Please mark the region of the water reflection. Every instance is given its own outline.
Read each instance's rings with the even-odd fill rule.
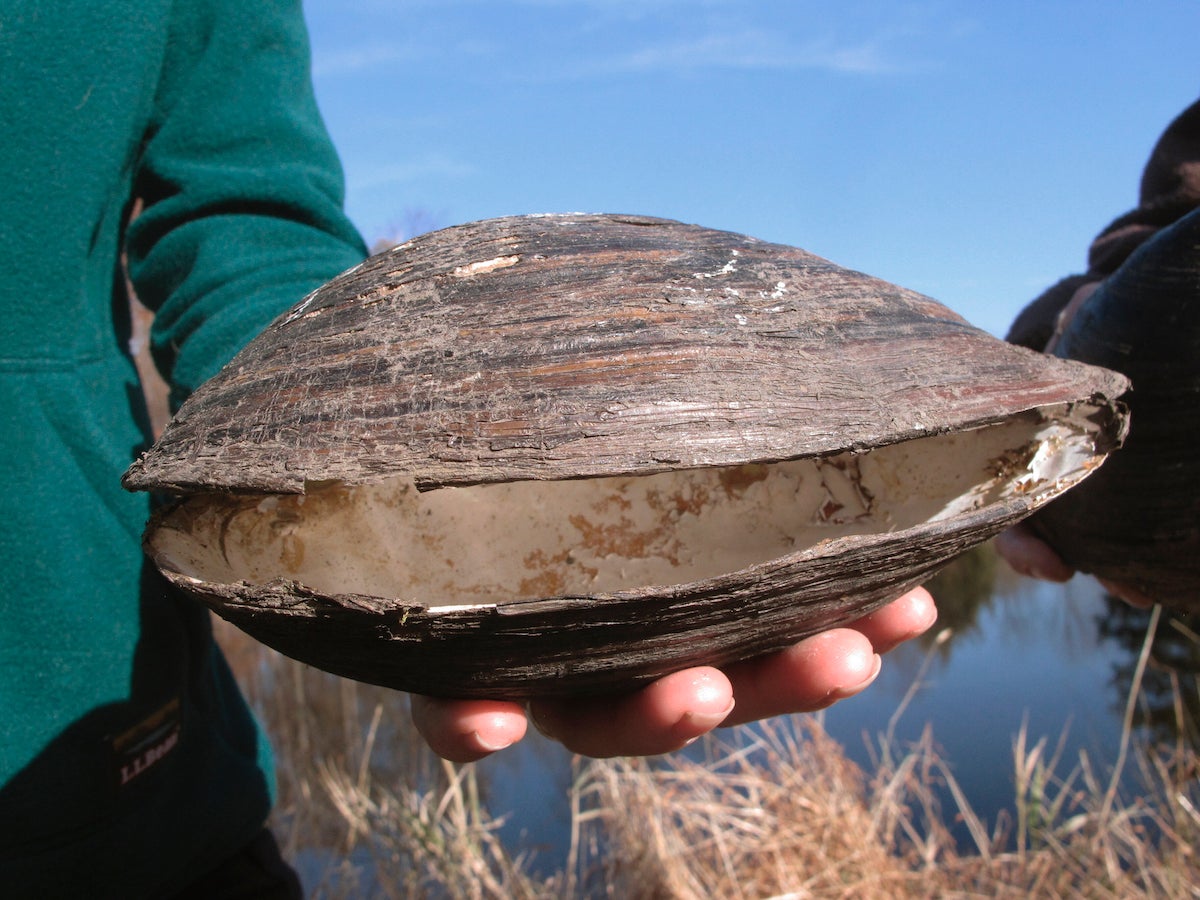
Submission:
[[[1200,615],[1164,611],[1150,647],[1148,662],[1142,680],[1139,702],[1134,708],[1133,724],[1155,742],[1164,743],[1180,740],[1194,749],[1200,747]],[[1114,664],[1111,680],[1115,700],[1123,706],[1123,698],[1128,696],[1151,616],[1150,610],[1135,609],[1109,595],[1103,614],[1096,618],[1098,633],[1125,651],[1121,659]]]
[[[1151,618],[1151,610],[1135,608],[1102,591],[1088,579],[1079,579],[1071,587],[1036,586],[1015,575],[1000,560],[990,544],[965,553],[927,585],[937,600],[939,618],[937,627],[914,642],[927,651],[933,649],[947,664],[964,638],[979,634],[981,616],[988,614],[989,627],[997,627],[1011,640],[1035,640],[1033,630],[1057,637],[1061,654],[1095,653],[1097,641],[1109,642],[1120,651],[1111,661],[1111,674],[1106,681],[1113,715],[1123,715]],[[1158,743],[1182,739],[1195,749],[1200,745],[1200,615],[1163,611],[1149,650],[1149,662],[1140,685],[1140,696],[1132,722],[1147,740]],[[1064,616],[1038,606],[1036,615],[1024,598],[1031,592],[1061,592]],[[1086,616],[1079,607],[1080,593],[1086,595],[1085,604],[1096,604],[1098,610]]]
[[[926,586],[937,600],[938,612],[937,628],[919,638],[920,645],[927,649],[936,645],[943,658],[949,660],[954,644],[954,638],[977,631],[980,612],[992,602],[996,592],[999,564],[997,555],[988,544],[968,551],[936,575]],[[948,628],[952,639],[938,641],[938,635]]]

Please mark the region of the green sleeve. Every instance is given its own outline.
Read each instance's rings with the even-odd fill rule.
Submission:
[[[129,272],[139,298],[157,313],[151,339],[156,363],[171,385],[174,405],[212,375],[273,318],[315,288],[364,257],[363,241],[343,213],[343,174],[316,105],[311,84],[308,38],[298,0],[182,0],[176,3],[154,115],[136,163],[135,193],[144,207],[130,225],[127,242]]]

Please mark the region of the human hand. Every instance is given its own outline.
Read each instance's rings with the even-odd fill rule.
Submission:
[[[1062,560],[1050,546],[1035,535],[1027,525],[1020,523],[997,536],[994,543],[998,552],[1017,573],[1033,578],[1055,582],[1066,582],[1075,575],[1075,569]],[[1096,579],[1107,592],[1130,605],[1141,608],[1148,608],[1154,604],[1153,600],[1132,587],[1101,578]]]
[[[874,613],[847,626],[817,634],[779,652],[718,668],[703,666],[670,674],[626,696],[567,700],[536,700],[526,706],[513,702],[490,700],[449,700],[413,695],[412,713],[415,726],[434,751],[451,762],[475,761],[523,739],[531,718],[536,727],[572,751],[594,757],[654,755],[675,750],[719,726],[736,725],[775,715],[822,709],[863,690],[877,677],[882,655],[903,642],[924,633],[936,620],[936,608],[927,590],[917,587]]]

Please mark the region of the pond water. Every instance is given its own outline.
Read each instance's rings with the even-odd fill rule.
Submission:
[[[1107,597],[1094,580],[1081,576],[1062,586],[1013,576],[988,547],[968,556],[932,585],[941,618],[931,634],[889,653],[879,678],[867,691],[822,713],[825,730],[842,744],[850,758],[872,771],[872,749],[888,729],[900,751],[914,743],[929,724],[936,745],[974,810],[991,830],[1000,812],[1014,809],[1013,743],[1024,725],[1029,748],[1043,736],[1052,753],[1062,740],[1063,754],[1058,774],[1067,774],[1085,750],[1098,772],[1107,775],[1117,757],[1130,682],[1149,616]],[[537,852],[534,868],[549,874],[565,863],[570,817],[567,794],[572,774],[570,754],[536,734],[514,750],[480,763],[490,812],[507,818],[503,833],[507,846]],[[1136,721],[1168,738],[1174,734],[1171,689],[1149,672]],[[1165,616],[1159,626],[1158,656],[1195,659],[1200,647]],[[963,849],[971,847],[965,825],[953,835]],[[953,800],[946,793],[942,810],[953,811]],[[1182,637],[1182,644],[1171,650],[1172,637]]]

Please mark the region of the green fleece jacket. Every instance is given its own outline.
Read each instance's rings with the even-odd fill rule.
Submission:
[[[150,500],[121,490],[119,476],[148,440],[142,396],[128,349],[129,325],[120,261],[124,250],[137,295],[158,313],[152,338],[156,361],[179,400],[214,372],[273,317],[363,256],[362,241],[342,213],[342,174],[312,97],[306,29],[296,0],[0,0],[0,511],[0,892],[6,896],[161,896],[220,861],[252,836],[267,815],[273,789],[270,752],[211,639],[206,612],[168,589],[144,564],[139,542]],[[134,199],[145,208],[126,228]]]

